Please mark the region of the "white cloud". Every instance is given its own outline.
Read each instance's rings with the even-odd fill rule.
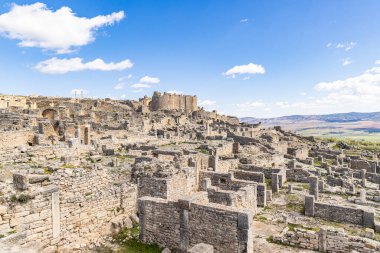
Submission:
[[[341,60],[342,64],[342,66],[347,66],[351,64],[352,62],[353,61],[349,58],[346,58]]]
[[[125,83],[121,83],[123,82],[116,84],[114,87],[115,90],[120,90],[124,88],[125,87]]]
[[[118,82],[122,82],[127,79],[131,79],[133,77],[132,74],[128,74],[130,75],[118,78]]]
[[[184,94],[182,91],[172,90],[171,91],[167,91],[167,93],[172,94],[177,94],[181,95]]]
[[[352,42],[339,43],[335,44],[331,43],[331,42],[326,45],[327,48],[331,48],[333,47],[337,49],[345,49],[343,50],[348,51],[354,48],[357,44],[356,42],[350,41]]]
[[[375,65],[380,65],[380,60],[376,60],[378,61],[375,61]]]
[[[39,2],[29,5],[21,5],[13,4],[9,12],[0,15],[0,34],[10,39],[20,40],[18,44],[21,47],[36,47],[54,51],[57,53],[70,53],[74,48],[86,45],[95,40],[94,33],[100,28],[104,26],[111,25],[123,19],[125,15],[123,11],[113,13],[109,15],[100,15],[92,18],[80,17],[76,16],[69,7],[62,7],[55,11],[50,10],[44,3]]]
[[[120,97],[121,99],[125,99],[126,98],[126,94],[122,94]]]
[[[67,58],[59,59],[53,56],[53,58],[43,61],[39,63],[34,68],[43,73],[50,74],[63,74],[69,72],[74,72],[88,70],[111,71],[115,70],[120,71],[131,68],[133,64],[129,59],[116,63],[111,62],[106,64],[102,59],[98,59],[88,62],[83,62],[83,58],[71,58],[65,59]]]
[[[233,78],[238,74],[263,74],[265,73],[265,69],[263,66],[252,63],[250,63],[246,65],[237,65],[223,73],[223,75],[227,76],[231,76]]]
[[[131,84],[131,88],[136,89],[141,89],[153,87],[149,84],[137,83],[132,85]]]
[[[241,18],[240,23],[247,23],[248,21],[248,19],[246,18],[242,19]]]
[[[160,79],[156,77],[145,76],[140,79],[140,83],[147,83],[156,84],[160,82]]]
[[[308,94],[305,92],[301,92],[300,95],[302,96],[306,96]]]
[[[204,101],[200,101],[199,104],[201,106],[211,106],[216,104],[216,101],[210,100],[202,100]]]

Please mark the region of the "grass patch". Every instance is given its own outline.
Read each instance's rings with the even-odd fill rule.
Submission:
[[[141,242],[138,240],[139,232],[139,228],[137,224],[134,224],[132,228],[125,228],[120,230],[117,234],[113,235],[113,237],[114,241],[118,243],[121,247],[120,248],[117,252],[120,253],[161,253],[163,249],[157,245],[153,244],[145,244]]]
[[[11,194],[10,201],[12,202],[25,203],[26,203],[30,200],[33,198],[31,196],[26,194],[22,194],[18,196],[17,197],[14,193],[12,196]]]

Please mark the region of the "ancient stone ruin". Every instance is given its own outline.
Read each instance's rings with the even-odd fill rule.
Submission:
[[[102,99],[79,99],[35,96],[31,97],[0,95],[0,252],[98,252],[101,247],[118,247],[111,238],[123,230],[138,228],[139,243],[155,245],[165,252],[220,253],[289,252],[298,250],[328,252],[380,252],[380,198],[379,153],[361,150],[344,149],[334,144],[300,136],[277,127],[265,128],[260,124],[241,123],[238,118],[207,111],[197,106],[197,97],[155,92],[152,97],[145,97],[137,101]]]

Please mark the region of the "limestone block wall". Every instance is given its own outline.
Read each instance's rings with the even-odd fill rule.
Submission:
[[[265,177],[263,173],[259,172],[238,171],[237,171],[233,171],[234,178],[244,180],[253,181],[259,183],[264,183],[265,181]]]
[[[364,169],[368,172],[371,172],[371,166],[370,162],[369,162],[365,160],[356,160],[354,159],[350,161],[350,165],[351,169],[357,170],[361,170]]]
[[[328,220],[333,221],[344,223],[348,223],[362,226],[370,228],[375,228],[375,209],[368,207],[358,207],[358,208],[317,202],[314,201],[314,196],[305,196],[305,215],[317,217]]]
[[[59,219],[57,220],[56,212],[54,212],[59,205],[58,199],[59,193],[58,188],[45,187],[31,199],[25,203],[21,203],[15,202],[0,206],[0,234],[9,236],[7,236],[0,241],[5,244],[9,241],[16,240],[18,245],[24,248],[31,248],[43,250],[55,249],[58,242],[58,240],[53,240],[59,237],[53,231],[59,227]]]
[[[319,232],[297,228],[293,231],[289,231],[287,227],[280,235],[275,235],[273,238],[274,242],[306,249],[322,252],[328,252],[343,253],[350,252],[373,253],[380,251],[380,242],[366,238],[348,235],[343,229],[337,229],[331,227],[321,228]]]
[[[174,175],[169,178],[159,178],[155,177],[147,176],[140,178],[138,188],[138,196],[141,197],[147,196],[173,200],[175,200],[181,197],[194,191],[197,187],[197,180],[195,171],[191,171],[195,173],[190,173],[187,175],[181,173]]]
[[[6,131],[0,132],[0,142],[3,149],[16,147],[19,146],[24,146],[28,145],[28,141],[29,142],[33,143],[34,137],[34,132],[31,130],[21,130],[19,131]]]
[[[286,176],[288,181],[297,182],[307,183],[309,182],[309,178],[311,175],[311,173],[306,170],[300,168],[296,168],[294,169],[287,169],[286,172]]]
[[[177,202],[173,202],[157,198],[144,197],[139,199],[140,227],[140,239],[148,243],[156,243],[160,245],[180,252],[184,252],[199,243],[206,243],[214,246],[216,252],[235,253],[253,253],[252,244],[252,220],[253,216],[252,212],[246,209],[241,209],[210,203],[201,203],[188,199],[182,199]]]
[[[53,175],[53,180],[60,190],[59,204],[60,206],[59,211],[60,221],[59,238],[58,249],[69,249],[73,251],[90,246],[96,245],[100,243],[104,235],[111,233],[111,220],[115,218],[123,219],[128,217],[137,210],[137,190],[135,186],[131,186],[115,182],[116,175],[112,175],[107,168],[100,169],[67,169],[59,171]]]
[[[346,223],[349,223],[359,225],[364,225],[364,210],[357,208],[347,207],[336,205],[321,203],[315,202],[314,207],[314,216],[322,218],[328,220]]]

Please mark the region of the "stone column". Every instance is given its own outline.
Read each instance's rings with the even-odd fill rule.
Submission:
[[[278,173],[272,173],[272,178],[271,176],[272,184],[272,192],[274,193],[278,193],[279,191],[280,186],[279,185],[279,177]]]
[[[44,134],[45,130],[44,132],[44,127],[43,123],[39,123],[38,126],[38,133],[40,134]]]
[[[294,185],[290,184],[288,186],[288,194],[293,194],[294,193],[293,190],[293,186]]]
[[[209,159],[210,159],[210,163],[209,165],[216,173],[218,170],[218,163],[219,157],[216,153],[215,155],[211,155]]]
[[[77,126],[75,130],[75,138],[76,138],[80,139],[81,137],[81,131],[79,126]]]
[[[327,233],[326,228],[322,227],[321,227],[319,232],[318,243],[319,252],[326,252],[327,250]]]
[[[288,164],[288,168],[291,169],[295,169],[296,167],[296,159],[293,159],[289,161]]]
[[[238,154],[239,152],[240,147],[240,143],[236,142],[234,142],[233,145],[233,152],[234,154]]]
[[[362,186],[365,187],[366,187],[366,171],[367,170],[363,169],[361,171],[362,182]]]
[[[305,216],[314,217],[314,196],[310,195],[306,195],[308,196],[305,196]]]
[[[85,145],[89,145],[90,143],[90,126],[88,125],[86,125],[84,129],[84,143]]]
[[[319,184],[318,181],[318,177],[314,176],[310,176],[309,179],[309,194],[314,196],[315,197],[315,201],[318,201],[319,190],[318,189]]]
[[[361,189],[360,192],[360,201],[363,203],[367,202],[366,201],[366,190],[365,189]]]

